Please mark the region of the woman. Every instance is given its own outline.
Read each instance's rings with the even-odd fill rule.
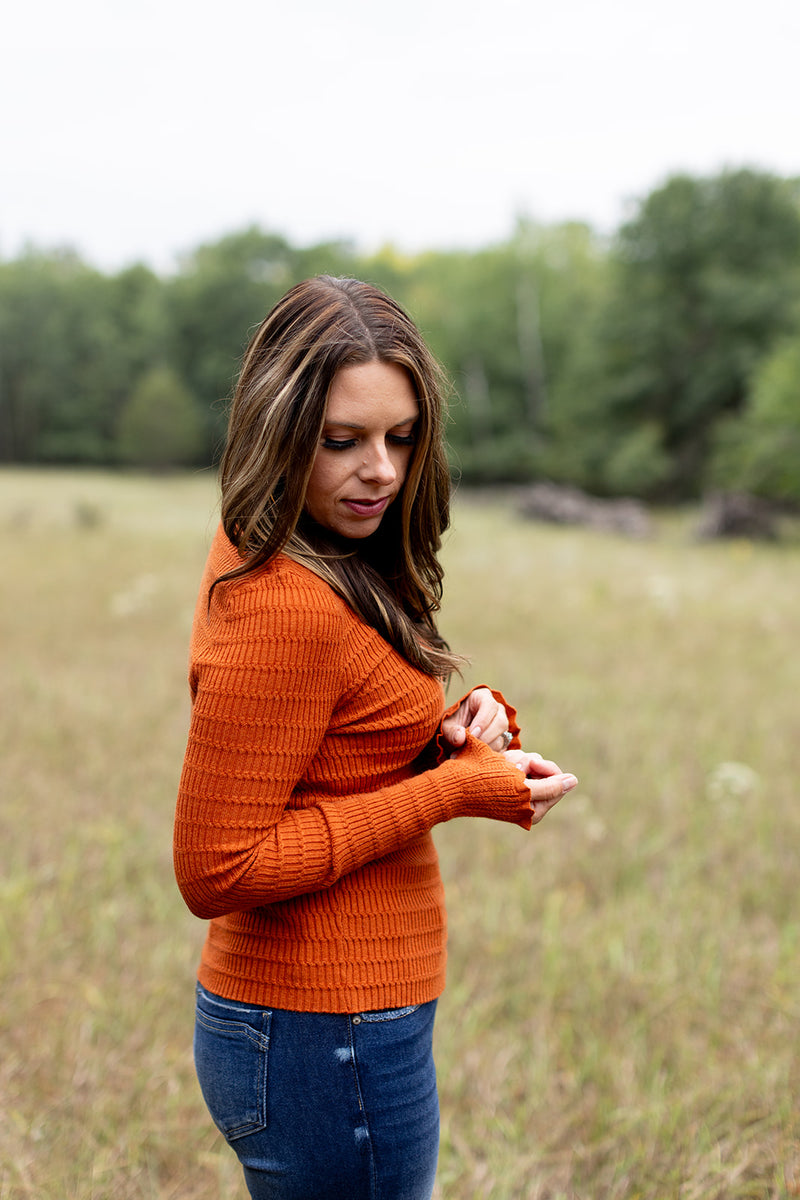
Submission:
[[[251,1197],[281,1200],[423,1200],[431,1195],[438,1151],[438,1105],[430,1042],[436,1001],[444,985],[445,921],[442,886],[430,829],[457,816],[487,817],[531,828],[577,780],[519,747],[514,711],[499,694],[479,687],[445,711],[442,683],[460,664],[438,634],[436,622],[442,575],[436,554],[448,519],[449,477],[442,443],[443,404],[437,367],[410,318],[382,292],[358,281],[318,277],[292,288],[260,325],[246,353],[232,404],[227,443],[221,465],[222,517],[201,585],[191,643],[192,718],[176,813],[174,867],[189,909],[210,923],[199,972],[194,1060],[211,1115],[239,1156]]]

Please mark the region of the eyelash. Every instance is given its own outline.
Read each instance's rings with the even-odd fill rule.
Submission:
[[[331,450],[346,450],[354,447],[357,443],[357,439],[337,440],[325,438],[322,442],[323,448]],[[414,446],[416,439],[414,434],[405,436],[395,435],[388,435],[387,440],[393,444],[399,446]]]

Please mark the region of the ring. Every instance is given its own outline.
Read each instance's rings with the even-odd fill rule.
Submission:
[[[510,730],[506,730],[502,735],[503,743],[503,751],[507,750],[510,744],[513,739],[513,735]]]

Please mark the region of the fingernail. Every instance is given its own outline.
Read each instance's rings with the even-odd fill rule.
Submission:
[[[573,775],[569,774],[562,777],[562,795],[574,788],[578,784],[578,779]]]
[[[476,726],[471,727],[469,731],[473,737],[479,737],[481,731],[481,727],[476,725]]]

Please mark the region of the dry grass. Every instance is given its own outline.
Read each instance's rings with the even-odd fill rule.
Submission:
[[[456,822],[437,833],[450,901],[450,976],[437,1031],[443,1130],[439,1200],[698,1200],[800,1196],[798,847],[800,554],[797,547],[692,546],[679,519],[662,522],[657,539],[645,544],[521,523],[499,503],[463,501],[447,548],[448,598],[443,624],[453,644],[475,658],[468,682],[493,681],[518,703],[529,743],[578,773],[582,784],[531,836],[485,822]],[[190,1057],[192,981],[203,928],[184,909],[171,878],[171,814],[186,728],[185,654],[193,596],[213,520],[214,488],[209,478],[163,479],[7,471],[0,474],[0,533],[5,581],[0,609],[3,649],[0,1079],[0,1200],[243,1200],[236,1161],[211,1128],[195,1083]]]

